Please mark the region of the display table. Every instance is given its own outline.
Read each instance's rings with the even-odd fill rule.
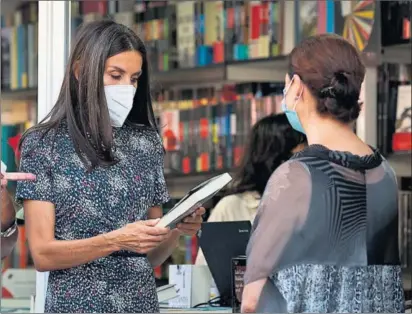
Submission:
[[[0,313],[4,314],[5,313],[30,313],[30,299],[1,299],[1,308]],[[232,308],[212,307],[201,307],[203,308],[185,309],[179,309],[161,308],[159,313],[203,313],[207,312],[216,313],[232,313]]]
[[[232,309],[231,308],[219,307],[201,307],[197,308],[181,309],[162,308],[160,309],[160,313],[203,313],[207,312],[214,313],[232,313]]]
[[[1,308],[0,313],[30,313],[30,309],[31,303],[30,299],[6,299],[2,298],[1,301]]]
[[[1,299],[1,308],[0,313],[4,314],[5,313],[30,313],[30,299]],[[160,309],[160,313],[203,313],[207,312],[214,313],[232,313],[232,308],[210,307],[205,307],[203,308],[181,309],[166,309],[164,308]],[[412,314],[412,310],[407,310],[406,313]]]

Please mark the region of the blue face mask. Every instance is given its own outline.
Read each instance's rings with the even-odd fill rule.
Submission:
[[[292,78],[288,86],[288,87],[283,90],[283,95],[282,104],[281,102],[283,112],[285,113],[288,120],[293,129],[302,133],[305,134],[305,132],[300,121],[296,111],[296,107],[297,103],[301,96],[301,95],[296,99],[294,104],[293,109],[288,109],[286,102],[286,95],[293,81],[293,76]]]

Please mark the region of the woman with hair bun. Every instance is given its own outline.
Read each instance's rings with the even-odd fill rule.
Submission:
[[[247,251],[247,266],[242,302],[242,312],[349,312],[353,313],[372,312],[400,313],[405,311],[405,307],[398,248],[398,227],[397,186],[395,173],[377,150],[364,143],[353,131],[353,122],[358,118],[361,108],[359,97],[366,70],[358,52],[350,43],[336,35],[327,34],[311,37],[301,42],[290,54],[289,72],[286,76],[283,104],[283,108],[292,127],[306,134],[309,146],[275,170],[268,182],[254,222],[253,230]]]

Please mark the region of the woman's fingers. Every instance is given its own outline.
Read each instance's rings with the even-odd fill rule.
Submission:
[[[197,216],[201,216],[205,214],[206,212],[205,208],[203,207],[201,207],[197,209],[195,213],[196,213]]]
[[[149,235],[155,236],[159,235],[159,236],[163,235],[167,235],[168,234],[170,230],[169,228],[153,227],[144,227],[143,229],[144,233],[148,234]]]
[[[194,223],[197,224],[202,222],[203,220],[201,216],[197,216],[193,217],[190,216],[183,219],[183,223],[188,224]]]
[[[7,172],[5,173],[4,174],[4,178],[5,180],[14,181],[32,181],[36,180],[36,176],[35,175],[30,173],[16,172]]]
[[[162,235],[147,235],[142,242],[145,243],[157,243],[157,244],[164,241],[167,237],[168,236]]]

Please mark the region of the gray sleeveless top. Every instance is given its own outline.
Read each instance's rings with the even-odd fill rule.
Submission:
[[[361,157],[350,153],[331,151],[321,145],[311,145],[276,170],[269,180],[255,219],[251,238],[247,250],[247,268],[245,276],[245,284],[265,278],[269,278],[262,292],[256,312],[349,312],[353,313],[368,312],[405,312],[405,307],[398,247],[398,217],[396,176],[385,159],[375,150],[372,155]]]

